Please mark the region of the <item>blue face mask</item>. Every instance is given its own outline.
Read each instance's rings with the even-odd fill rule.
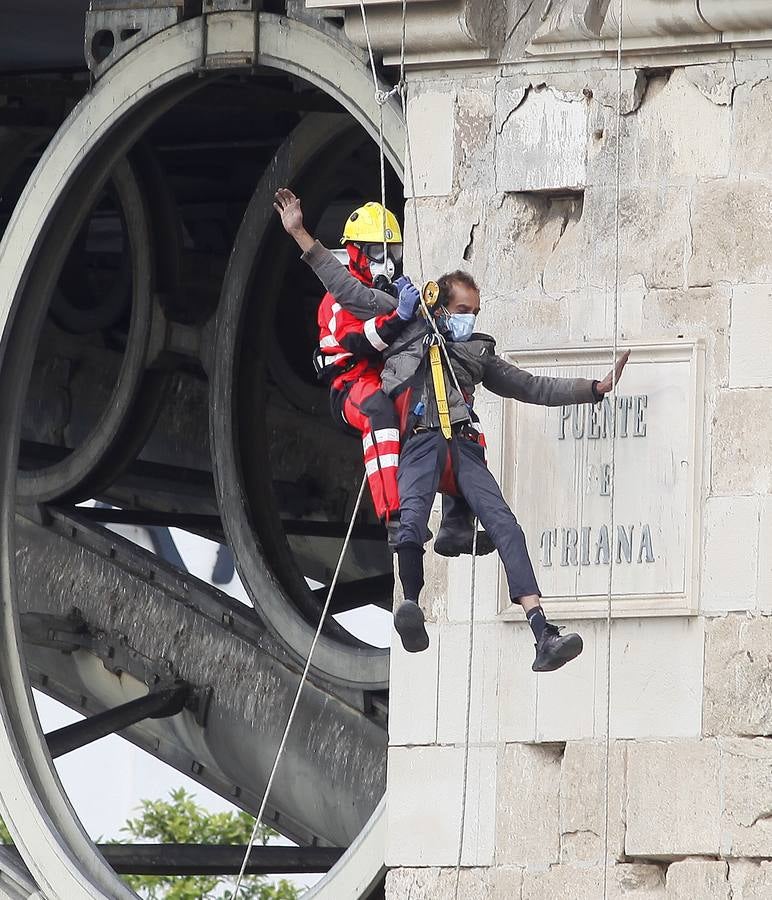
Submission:
[[[450,314],[446,320],[448,332],[453,341],[460,342],[467,341],[473,333],[476,317],[474,314]]]

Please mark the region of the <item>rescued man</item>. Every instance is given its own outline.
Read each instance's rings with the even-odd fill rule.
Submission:
[[[320,340],[317,368],[330,390],[331,409],[336,423],[354,430],[362,436],[366,474],[376,513],[387,526],[392,545],[398,534],[400,504],[397,481],[397,471],[400,441],[398,416],[393,403],[381,390],[382,351],[395,343],[414,316],[419,300],[418,290],[407,277],[391,282],[402,255],[402,234],[395,216],[379,203],[369,202],[353,211],[348,217],[340,240],[344,250],[328,251],[316,242],[304,227],[300,202],[286,187],[276,193],[274,206],[286,231],[296,240],[311,267],[319,254],[339,278],[322,282],[327,289],[318,309]],[[462,498],[443,499],[443,520],[435,542],[435,551],[449,557],[471,552],[473,539],[473,516]],[[483,533],[478,538],[477,554],[482,555],[495,549]],[[425,528],[422,543],[430,537]]]
[[[431,510],[434,494],[442,481],[465,498],[497,549],[505,569],[511,600],[523,608],[534,635],[536,654],[532,667],[537,672],[556,670],[580,654],[584,645],[579,634],[561,634],[558,627],[548,622],[540,603],[541,595],[527,550],[524,534],[487,466],[476,429],[471,424],[469,412],[477,384],[500,396],[534,404],[552,406],[600,402],[620,377],[629,356],[629,350],[617,359],[614,371],[600,381],[581,378],[556,378],[529,374],[496,355],[493,337],[473,331],[480,308],[480,294],[472,275],[456,270],[439,278],[439,298],[433,314],[452,368],[451,374],[441,353],[451,432],[450,438],[443,436],[433,378],[427,360],[426,336],[434,331],[428,322],[417,318],[404,332],[395,352],[384,351],[383,390],[394,398],[407,394],[406,404],[413,412],[402,446],[398,482],[401,501],[401,517],[397,545],[399,572],[405,598],[395,612],[395,626],[407,651],[416,652],[427,648],[429,641],[418,601],[423,584],[423,548],[418,539]]]

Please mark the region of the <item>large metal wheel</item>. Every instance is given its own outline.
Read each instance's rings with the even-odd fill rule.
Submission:
[[[2,811],[32,877],[46,898],[131,897],[104,861],[80,825],[55,773],[31,700],[16,593],[16,503],[18,446],[24,403],[36,343],[71,242],[60,235],[75,236],[110,176],[152,121],[202,84],[196,75],[253,62],[299,76],[329,93],[374,137],[378,112],[364,62],[327,36],[302,24],[261,13],[257,30],[251,14],[225,13],[208,16],[208,30],[195,19],[160,32],[108,69],[48,147],[22,197],[0,245],[0,382],[0,415],[5,427],[0,449],[0,789]],[[344,691],[386,685],[387,658],[333,628],[325,636],[309,693],[309,714],[329,707],[324,683],[338,685],[351,721],[351,738],[364,742],[361,762],[343,746],[329,757],[332,782],[353,785],[365,758],[373,773],[364,795],[371,811],[382,785],[384,733],[381,726],[367,738],[367,704]],[[262,687],[240,695],[239,713],[258,717],[291,693],[292,678],[311,640],[313,608],[301,608],[307,597],[278,581],[289,579],[289,568],[270,575],[282,553],[279,546],[274,561],[255,569],[246,579],[271,631],[282,643],[277,646],[257,630],[251,640],[257,651],[271,655]],[[140,392],[138,375],[148,367],[148,345],[139,340],[119,403],[110,429],[99,426],[97,433],[112,431],[112,446],[123,445],[115,457],[107,445],[91,450],[88,463],[76,472],[77,451],[70,454],[73,472],[39,470],[35,478],[51,478],[23,495],[28,500],[87,496],[111,480],[126,460],[125,441],[115,440]],[[224,741],[231,706],[208,744],[192,726],[193,709],[184,711],[168,732],[147,733],[160,746],[170,733],[185,741],[214,770],[229,748],[217,750],[217,740]],[[258,762],[245,746],[233,772],[221,772],[222,783],[235,782],[257,765],[257,781],[264,775],[282,727],[274,715],[274,722],[261,721],[262,756]],[[342,815],[331,797],[320,796],[311,817],[317,822],[331,821],[330,840],[351,834],[351,823],[364,819]],[[402,124],[397,108],[389,105],[385,112],[387,152],[399,175]],[[139,233],[147,227],[147,214],[124,168],[122,205]],[[149,261],[136,240],[132,243],[134,300],[147,279]],[[244,265],[229,273],[224,301],[240,306],[239,278],[249,280],[252,270]],[[56,547],[77,537],[78,524],[54,517]],[[241,523],[225,522],[234,544],[247,541],[250,509],[244,505]],[[283,786],[287,810],[298,809],[302,800],[288,775]],[[116,548],[91,538],[91,551],[105,560],[116,559]],[[243,572],[258,558],[253,546],[236,547]],[[235,483],[225,471],[218,479],[221,501],[226,501]],[[219,440],[227,432],[227,418],[219,419],[215,402],[211,421]],[[217,626],[232,629],[236,612]],[[22,577],[34,577],[41,567],[29,566]],[[243,805],[250,807],[257,792],[252,788]],[[214,380],[226,385],[228,372],[216,374]],[[80,667],[78,677],[89,680],[89,668]],[[183,607],[195,613],[197,607],[186,600]],[[221,712],[215,702],[213,728]],[[172,633],[154,638],[180,639]],[[145,623],[136,621],[137,637]],[[100,701],[109,704],[108,690]],[[197,633],[192,622],[186,633]]]

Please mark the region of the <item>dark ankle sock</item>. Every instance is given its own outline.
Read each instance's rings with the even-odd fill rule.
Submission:
[[[527,619],[537,642],[540,638],[547,624],[547,621],[543,610],[539,605],[526,613]]]
[[[399,575],[405,598],[417,602],[421,591],[424,585],[423,566],[423,548],[413,544],[399,545],[397,551],[399,570]]]

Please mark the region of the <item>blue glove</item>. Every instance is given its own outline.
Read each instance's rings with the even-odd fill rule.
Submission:
[[[420,294],[418,288],[410,282],[400,290],[398,301],[397,312],[398,317],[404,321],[409,321],[414,317],[416,309],[420,301]]]
[[[400,291],[406,286],[413,283],[408,275],[400,275],[391,285],[396,289],[396,296],[398,296]]]

